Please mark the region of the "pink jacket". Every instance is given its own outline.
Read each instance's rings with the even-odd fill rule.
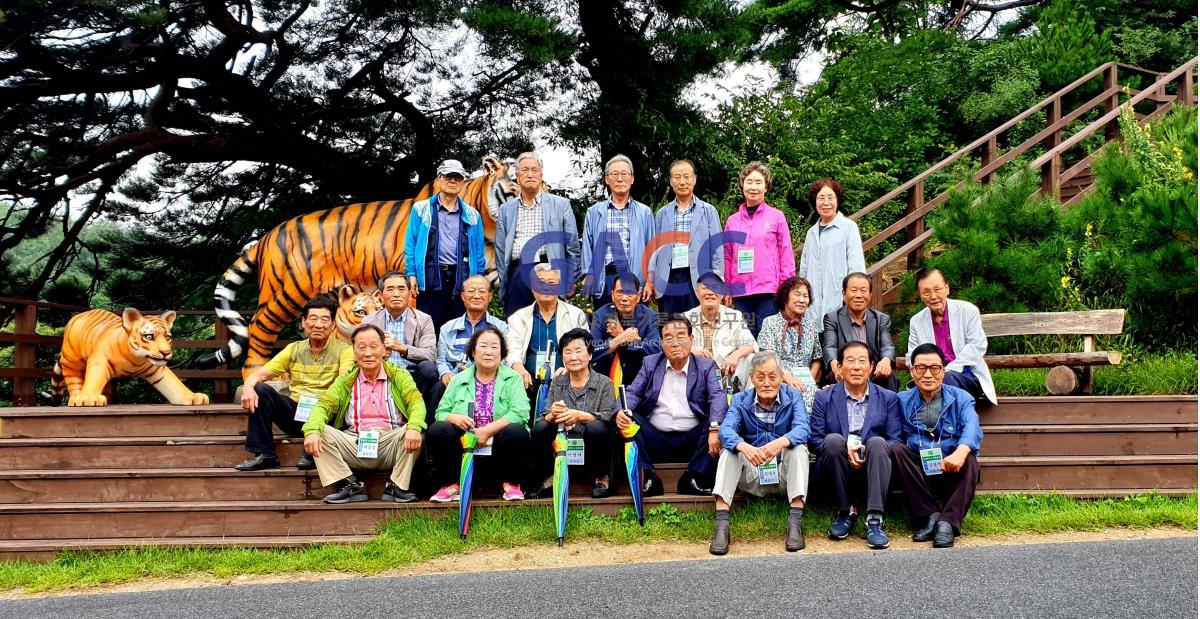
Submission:
[[[728,218],[725,228],[726,233],[741,232],[746,234],[745,243],[725,242],[725,285],[732,287],[741,286],[743,291],[733,296],[742,296],[754,294],[774,294],[784,280],[795,275],[796,261],[791,242],[791,233],[783,213],[763,201],[751,218],[747,213],[745,203],[741,204],[736,212]],[[746,273],[738,273],[738,252],[742,249],[752,249],[754,253],[753,271]]]

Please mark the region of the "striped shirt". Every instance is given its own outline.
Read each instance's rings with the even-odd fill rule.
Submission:
[[[290,376],[290,398],[297,403],[304,396],[320,397],[329,387],[337,377],[353,368],[354,364],[353,350],[349,344],[333,339],[328,340],[320,355],[314,355],[307,339],[289,344],[263,367],[274,377],[286,373]]]
[[[685,231],[690,232],[693,227],[694,216],[696,209],[694,201],[691,206],[685,210],[681,209],[676,206],[674,226],[676,231]]]
[[[770,409],[763,407],[756,397],[753,409],[753,412],[756,418],[765,425],[770,428],[774,428],[777,413],[780,407],[780,402],[777,396]]]
[[[526,205],[523,200],[518,199],[517,220],[514,235],[514,244],[512,256],[512,261],[519,261],[525,245],[534,237],[544,232],[542,196],[540,192],[535,197],[532,205]],[[539,249],[538,256],[542,255],[545,250]]]
[[[405,337],[405,323],[408,312],[407,309],[402,312],[398,318],[393,319],[390,312],[384,312],[384,332],[392,335],[397,343],[406,344]],[[397,351],[393,351],[387,360],[391,363],[407,369],[411,368],[411,363],[406,359]]]
[[[853,434],[859,434],[863,427],[867,410],[867,400],[870,394],[865,392],[861,399],[857,399],[847,391],[847,408],[849,428],[848,431]]]
[[[606,242],[605,266],[612,264],[616,267],[628,267],[628,259],[631,241],[630,222],[630,216],[632,200],[628,201],[624,207],[618,208],[610,200],[608,208],[606,230],[610,242]],[[627,262],[620,264],[614,263],[614,254],[611,243],[614,234],[618,237],[623,248],[622,259]]]

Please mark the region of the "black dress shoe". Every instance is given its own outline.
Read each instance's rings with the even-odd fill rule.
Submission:
[[[715,532],[709,548],[710,553],[714,555],[724,555],[728,552],[730,540],[729,531],[729,526],[728,522],[717,522]]]
[[[325,497],[324,502],[328,504],[346,504],[346,503],[367,501],[369,498],[365,490],[365,484],[351,477],[342,481],[339,488],[336,492]]]
[[[933,539],[935,528],[941,513],[935,512],[928,517],[927,523],[913,534],[912,539],[915,542],[927,542]]]
[[[685,495],[702,496],[710,496],[714,490],[710,487],[706,488],[697,481],[696,477],[690,474],[685,474],[685,476],[681,477],[677,485],[677,493]]]
[[[409,491],[400,489],[397,485],[389,481],[385,486],[381,499],[386,502],[407,503],[418,500],[416,494]]]
[[[803,531],[801,518],[789,515],[788,522],[787,535],[785,545],[785,550],[789,552],[796,552],[805,549],[805,540]]]
[[[591,495],[593,498],[598,499],[604,498],[610,496],[611,492],[609,484],[598,481],[594,483]]]
[[[525,492],[525,498],[529,500],[551,498],[553,497],[553,491],[552,487],[547,486],[533,489]]]
[[[237,470],[247,472],[279,468],[280,463],[277,457],[268,455],[258,454],[246,461],[233,467]]]
[[[296,467],[300,470],[314,470],[316,467],[315,461],[312,456],[305,452],[300,455]]]
[[[651,497],[660,496],[665,493],[661,479],[653,472],[647,471],[643,483],[643,498],[647,498]]]
[[[936,528],[933,538],[933,548],[948,548],[954,546],[954,540],[955,536],[953,528],[950,524],[944,521],[937,521]]]

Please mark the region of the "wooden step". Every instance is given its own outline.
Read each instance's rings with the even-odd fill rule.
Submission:
[[[0,439],[0,470],[19,469],[135,468],[150,465],[160,468],[230,467],[250,457],[244,448],[245,438],[241,436],[173,436],[169,437],[94,437],[72,438],[19,438]],[[294,464],[302,450],[302,438],[276,437],[277,453],[283,464]]]
[[[1176,489],[1196,490],[1197,468],[1197,457],[1193,455],[1084,456],[1046,456],[992,457],[984,455],[979,458],[981,469],[980,490],[1101,490],[1117,488]]]
[[[43,540],[0,540],[0,561],[18,560],[29,561],[51,561],[62,551],[114,551],[146,547],[175,547],[219,549],[224,548],[249,548],[264,549],[297,548],[326,544],[348,545],[366,543],[374,539],[376,535],[335,535],[331,536],[268,536],[246,537],[183,537],[137,538],[67,539]]]
[[[0,540],[44,540],[78,538],[85,534],[94,538],[139,538],[364,535],[373,534],[387,518],[417,511],[440,514],[450,510],[457,513],[458,504],[443,505],[424,501],[398,505],[375,500],[343,505],[328,505],[315,501],[228,501],[0,504]],[[667,502],[681,510],[713,510],[713,498],[668,494],[645,499],[646,510]],[[571,507],[591,507],[596,513],[614,515],[622,508],[631,505],[630,497],[624,496],[601,499],[571,498]],[[481,499],[473,502],[475,508],[501,507],[508,503],[497,499]],[[549,498],[524,503],[550,505]],[[546,530],[553,531],[549,521]]]
[[[985,456],[1103,455],[1197,455],[1197,423],[1184,424],[1073,424],[1051,425],[983,425]]]
[[[180,406],[158,405],[118,405],[105,407],[26,407],[0,408],[0,438],[90,437],[214,436],[244,435],[247,423],[246,412],[237,405]]]
[[[980,408],[981,423],[989,425],[1049,425],[1094,424],[1197,423],[1197,399],[1196,395],[1186,396],[1161,395],[1157,396],[1065,396],[1001,397],[999,405]]]

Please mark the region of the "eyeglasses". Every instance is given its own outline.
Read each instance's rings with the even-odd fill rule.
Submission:
[[[938,286],[925,289],[920,291],[920,296],[923,298],[928,298],[942,294],[942,293],[948,289],[944,286]]]
[[[633,172],[619,171],[617,172],[609,172],[604,175],[608,177],[619,179],[623,179],[632,178]]]
[[[943,373],[944,367],[940,365],[916,365],[911,368],[911,374],[915,377],[921,377],[928,373],[935,377],[939,376]]]
[[[305,320],[308,324],[317,325],[327,325],[332,322],[329,317],[321,316],[310,316]]]

